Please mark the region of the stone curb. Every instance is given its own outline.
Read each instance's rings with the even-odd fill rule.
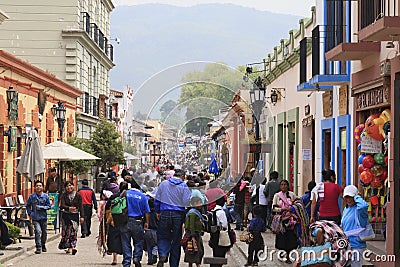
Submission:
[[[18,250],[14,253],[11,253],[11,255],[8,255],[0,258],[0,263],[3,264],[10,260],[20,256],[27,251],[34,250],[36,247],[34,243],[33,245],[26,247],[24,247]],[[59,238],[61,235],[61,233],[58,233],[48,237],[47,242],[51,242],[52,241]]]

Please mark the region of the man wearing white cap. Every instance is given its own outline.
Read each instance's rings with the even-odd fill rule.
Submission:
[[[345,187],[343,195],[345,201],[346,207],[343,212],[342,218],[341,222],[343,230],[348,237],[350,241],[350,245],[353,251],[358,251],[358,257],[354,257],[355,253],[353,253],[353,258],[351,261],[351,267],[362,267],[362,257],[363,253],[366,248],[366,242],[361,240],[359,237],[361,231],[367,226],[368,220],[368,203],[360,196],[357,188],[353,185],[349,185]]]

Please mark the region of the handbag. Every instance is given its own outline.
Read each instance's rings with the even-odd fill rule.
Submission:
[[[187,241],[186,245],[185,250],[184,248],[185,253],[192,254],[196,254],[194,253],[198,252],[198,247],[197,242],[195,238],[196,237],[192,237]]]
[[[251,242],[253,239],[253,235],[249,232],[245,231],[244,230],[240,236],[240,241],[243,242],[247,243],[247,244]]]
[[[371,224],[369,223],[368,222],[365,228],[361,227],[357,214],[357,210],[356,212],[355,215],[356,227],[358,228],[351,230],[347,231],[344,233],[348,236],[358,236],[360,240],[364,242],[367,241],[372,240],[375,238],[375,234]]]
[[[186,231],[180,242],[180,245],[184,248],[188,247],[187,246],[187,244],[191,236],[191,234],[187,231]]]
[[[327,242],[323,245],[311,247],[301,247],[301,254],[303,258],[301,260],[301,267],[312,267],[321,266],[319,267],[326,266],[332,266],[331,255],[330,255],[332,244],[329,242]]]
[[[227,230],[220,230],[219,235],[218,246],[227,247],[231,246],[231,240],[229,236],[229,231]]]

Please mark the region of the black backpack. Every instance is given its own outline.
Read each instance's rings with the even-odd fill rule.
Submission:
[[[209,233],[214,233],[218,231],[219,229],[217,222],[216,211],[222,209],[218,209],[213,211],[208,211],[207,213],[202,215],[204,219],[204,223],[205,231]]]

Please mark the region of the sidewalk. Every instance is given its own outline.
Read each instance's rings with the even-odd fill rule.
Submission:
[[[34,238],[30,238],[28,233],[25,234],[23,227],[21,230],[22,239],[21,237],[21,242],[20,244],[18,239],[17,242],[18,243],[7,246],[4,250],[1,251],[5,254],[1,256],[0,257],[0,263],[3,265],[8,261],[15,258],[20,256],[26,252],[29,251],[34,250],[36,249],[35,242]],[[47,241],[48,242],[60,238],[60,234],[57,229],[56,234],[54,230],[48,230]]]

